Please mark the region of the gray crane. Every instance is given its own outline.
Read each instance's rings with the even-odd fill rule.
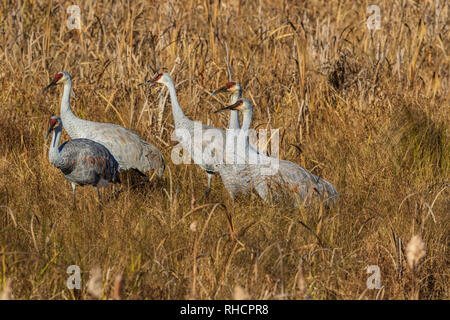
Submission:
[[[134,169],[142,173],[152,170],[156,170],[158,176],[162,177],[165,167],[164,157],[159,149],[153,145],[145,141],[137,134],[131,130],[115,124],[95,122],[81,119],[75,116],[72,111],[70,105],[70,95],[72,87],[72,80],[70,74],[66,71],[56,73],[52,82],[41,91],[41,95],[48,89],[53,86],[60,83],[64,85],[64,89],[60,109],[61,117],[64,122],[65,129],[72,139],[83,138],[89,139],[97,142],[105,146],[111,153],[118,162],[120,170]]]
[[[98,186],[106,187],[111,183],[120,183],[120,176],[118,163],[106,147],[101,144],[85,138],[70,140],[59,146],[63,127],[63,123],[60,117],[56,116],[52,116],[49,121],[49,128],[46,137],[46,140],[53,130],[53,135],[48,154],[50,163],[60,170],[68,181],[71,182],[73,191],[73,206],[76,207],[76,185],[80,186],[91,185],[96,189],[98,197],[99,205],[101,205],[100,194]]]
[[[219,93],[225,92],[226,93],[231,93],[230,97],[229,104],[232,105],[236,103],[242,96],[242,88],[240,82],[230,81],[220,88],[211,93],[210,96],[213,96]],[[235,110],[231,110],[230,113],[229,123],[228,130],[237,130],[241,129],[239,118],[239,111]],[[250,147],[256,150],[259,148],[250,142]],[[234,133],[236,137],[239,135],[239,131],[235,131]],[[246,130],[251,129],[249,128],[243,129]],[[258,151],[261,152],[261,150]]]
[[[219,172],[219,168],[223,162],[223,149],[225,138],[225,134],[224,130],[209,126],[190,120],[184,113],[179,104],[173,79],[168,73],[159,73],[152,79],[141,84],[142,85],[150,84],[153,86],[157,84],[165,85],[168,89],[170,95],[172,108],[172,114],[174,119],[176,140],[180,143],[184,151],[188,153],[195,164],[199,165],[202,169],[206,171],[208,180],[208,186],[205,195],[209,194],[211,187],[211,180],[214,174]],[[201,135],[199,140],[194,139],[197,135]]]
[[[179,141],[183,149],[189,153],[194,162],[207,172],[208,178],[208,185],[206,193],[208,195],[210,191],[212,177],[215,173],[219,173],[224,181],[223,176],[230,177],[228,190],[233,198],[236,193],[245,192],[242,190],[232,189],[236,184],[232,178],[237,176],[244,177],[244,173],[240,170],[245,170],[245,166],[232,164],[227,164],[227,149],[226,145],[228,142],[225,130],[195,122],[186,117],[179,104],[173,79],[168,73],[160,73],[152,79],[141,84],[141,85],[150,84],[153,86],[157,84],[163,84],[168,88],[171,99],[172,110],[175,126],[176,139]],[[227,88],[233,92],[232,100],[240,96],[241,89],[239,84],[235,82],[229,82]],[[233,118],[230,119],[230,128],[240,130],[238,113],[235,113]],[[196,132],[196,124],[198,129],[203,132],[201,140],[195,140]],[[233,158],[238,156],[236,154],[232,154]],[[249,150],[254,148],[251,144]],[[237,169],[240,173],[234,173]],[[226,172],[230,172],[229,176]]]
[[[249,100],[245,99],[239,99],[236,103],[227,107],[216,111],[231,110],[237,110],[243,113],[243,125],[241,130],[246,136],[245,155],[246,159],[257,158],[261,160],[261,165],[255,164],[240,165],[237,172],[227,171],[220,175],[228,191],[229,189],[240,192],[248,192],[249,188],[254,187],[258,194],[264,201],[268,202],[272,195],[272,200],[280,202],[287,196],[291,205],[297,207],[310,204],[313,199],[321,200],[328,205],[333,204],[338,196],[338,193],[332,184],[325,180],[316,176],[297,164],[289,161],[266,156],[250,146],[248,142],[248,130],[251,125],[253,109]],[[277,165],[278,169],[274,174],[267,175],[261,174],[261,169],[266,165]]]
[[[225,164],[220,171],[220,175],[223,183],[233,200],[238,194],[246,195],[251,191],[250,184],[250,176],[248,166],[241,164],[233,163],[235,164]],[[242,88],[239,82],[230,81],[223,86],[211,93],[210,96],[213,96],[219,93],[224,92],[231,93],[230,98],[230,105],[234,104],[241,98]],[[237,138],[240,129],[239,112],[236,110],[231,110],[230,113],[228,130],[235,130],[234,134]],[[236,139],[233,139],[232,143],[236,144]],[[223,109],[215,111],[216,112],[222,111]]]
[[[231,157],[234,161],[233,163],[226,163],[219,168],[219,173],[225,187],[232,199],[239,195],[246,195],[252,190],[254,177],[259,168],[257,164],[250,164],[248,160],[249,150],[253,150],[253,154],[258,154],[256,150],[248,141],[248,130],[250,129],[251,121],[251,116],[244,116],[242,128],[240,128],[238,111],[242,111],[245,114],[253,111],[251,109],[247,109],[244,104],[247,104],[248,100],[239,98],[232,96],[231,101],[235,102],[227,107],[215,111],[215,113],[227,110],[238,114],[232,114],[230,118],[230,126],[234,126],[233,130],[237,130],[239,132],[234,132],[232,136],[237,137],[237,141],[233,138],[234,148],[230,151],[234,153]],[[232,88],[229,82],[225,88]],[[224,91],[223,88],[213,93],[215,94],[220,90]],[[240,97],[240,90],[238,92]]]

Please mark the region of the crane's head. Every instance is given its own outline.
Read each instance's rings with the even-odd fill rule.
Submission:
[[[64,84],[68,81],[71,81],[71,77],[69,73],[66,71],[63,71],[56,73],[53,79],[41,92],[42,95],[46,90],[55,85],[60,84]]]
[[[59,128],[62,126],[62,122],[61,118],[55,115],[54,115],[50,117],[49,122],[49,128],[45,137],[46,140],[50,134],[54,129]]]
[[[239,82],[227,82],[226,85],[218,89],[209,95],[212,96],[218,93],[225,92],[229,92],[233,93],[239,91],[241,91],[241,86]]]
[[[160,73],[158,74],[150,80],[140,84],[138,85],[146,85],[151,84],[151,87],[155,86],[157,84],[167,84],[173,81],[171,77],[168,73]]]
[[[221,109],[215,111],[215,113],[227,110],[237,110],[243,113],[247,112],[252,111],[252,105],[250,101],[242,98],[243,99],[240,99],[235,103],[231,105]]]

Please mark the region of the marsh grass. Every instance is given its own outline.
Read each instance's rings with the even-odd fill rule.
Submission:
[[[238,297],[265,299],[448,299],[449,161],[449,69],[448,1],[436,1],[380,3],[382,28],[376,31],[366,29],[366,6],[353,1],[190,1],[116,1],[108,4],[98,1],[80,2],[82,30],[69,30],[66,25],[68,1],[7,1],[0,6],[0,206],[0,290],[17,299],[186,299],[229,299]],[[171,160],[173,121],[166,92],[136,86],[153,75],[152,68],[165,68],[172,73],[183,109],[189,118],[225,128],[229,120],[213,113],[229,97],[208,98],[208,94],[230,79],[242,82],[245,96],[254,104],[254,129],[280,128],[280,156],[299,164],[336,185],[341,196],[337,206],[329,210],[318,206],[297,210],[267,205],[254,195],[231,202],[219,178],[214,179],[212,196],[205,198],[206,175],[194,165],[174,165]],[[73,110],[80,118],[125,125],[161,148],[168,163],[163,180],[131,188],[127,182],[117,201],[110,190],[104,191],[103,223],[92,188],[79,188],[77,210],[70,209],[71,188],[60,172],[49,164],[44,137],[48,118],[59,111],[61,86],[42,96],[38,94],[54,74],[64,69],[71,73],[74,81]],[[415,234],[423,239],[426,255],[413,270],[408,269],[405,255],[406,245]],[[74,264],[82,269],[82,290],[67,290],[67,267]],[[382,290],[369,290],[366,286],[368,265],[380,266]],[[97,297],[89,294],[87,284],[94,269],[103,289]]]

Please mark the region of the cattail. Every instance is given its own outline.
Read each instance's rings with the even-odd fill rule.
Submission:
[[[248,295],[246,291],[239,285],[236,285],[234,289],[233,295],[233,299],[236,300],[246,300],[248,299]]]
[[[0,300],[12,300],[12,293],[11,282],[13,282],[9,279],[7,279],[5,285],[3,289],[0,293]]]
[[[418,263],[425,255],[425,248],[424,250],[425,245],[420,236],[416,235],[412,237],[407,246],[406,253],[407,260],[409,265],[412,270],[416,267]]]
[[[91,275],[89,280],[87,284],[87,292],[93,297],[98,299],[102,296],[103,292],[103,287],[101,270],[99,266],[95,267],[90,271]]]

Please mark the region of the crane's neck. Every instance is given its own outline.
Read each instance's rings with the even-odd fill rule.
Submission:
[[[62,131],[62,127],[61,125],[59,126],[53,130],[53,134],[52,139],[49,150],[49,159],[52,164],[55,164],[57,160],[59,157],[59,145],[61,137]]]
[[[179,104],[178,100],[174,83],[172,79],[169,79],[171,80],[164,84],[166,85],[169,91],[170,97],[171,98],[172,112],[174,119],[175,124],[176,126],[178,122],[186,117],[184,113]]]
[[[247,148],[249,145],[249,130],[251,126],[252,118],[252,109],[243,111],[243,122],[242,126],[241,131],[243,131],[245,139],[245,147]]]
[[[242,93],[242,89],[237,89],[239,90],[234,91],[230,98],[230,103],[233,104],[237,102],[241,97]]]
[[[78,125],[78,122],[83,121],[74,115],[71,109],[70,104],[70,96],[72,87],[72,83],[71,79],[67,79],[64,85],[63,95],[61,101],[60,112],[65,128],[70,137],[76,138],[76,134]]]
[[[239,112],[236,110],[232,110],[230,114],[229,123],[229,129],[238,129],[240,128],[239,117]],[[234,91],[230,98],[230,105],[232,105],[236,103],[241,97],[242,90],[240,89],[235,91]]]
[[[243,120],[242,129],[247,131],[249,130],[251,126],[252,118],[253,111],[250,109],[251,110],[247,110],[243,111]]]

